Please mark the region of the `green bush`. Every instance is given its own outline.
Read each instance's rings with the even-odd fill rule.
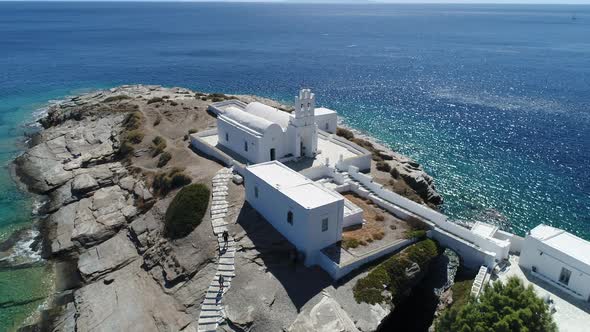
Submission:
[[[381,231],[382,232],[379,232],[372,234],[372,239],[375,240],[382,240],[384,238],[385,234],[385,233]]]
[[[339,136],[343,137],[348,140],[352,140],[354,137],[354,133],[350,130],[344,128],[338,127],[336,131],[336,134]]]
[[[212,93],[207,96],[213,100],[213,101],[218,100],[216,101],[221,101],[225,99],[229,99],[227,98],[229,97],[224,94],[220,93]]]
[[[191,134],[198,132],[198,130],[194,128],[192,128],[188,130],[188,134],[190,135]]]
[[[426,231],[424,230],[410,230],[405,233],[406,238],[409,239],[413,238],[422,239],[426,238]]]
[[[160,102],[164,101],[163,100],[163,98],[158,97],[154,97],[150,99],[147,102],[147,104],[150,104]]]
[[[182,169],[178,168],[174,168],[167,172],[163,172],[156,174],[152,183],[152,187],[155,191],[161,195],[165,195],[170,191],[174,189],[188,184],[192,182],[191,178],[185,174],[184,174]]]
[[[422,220],[414,216],[411,216],[405,219],[405,220],[408,225],[414,230],[425,230],[425,231],[430,229],[430,226]]]
[[[166,140],[162,137],[160,136],[156,136],[152,141],[152,156],[157,156],[165,150],[167,146]]]
[[[342,247],[344,247],[346,249],[353,248],[357,248],[360,244],[358,240],[356,239],[346,239],[342,240]]]
[[[156,136],[152,141],[153,144],[156,145],[165,144],[166,142],[164,138],[160,136]]]
[[[377,170],[385,172],[390,172],[391,170],[391,165],[388,163],[384,161],[380,161],[376,163],[376,166]]]
[[[134,152],[134,148],[131,143],[127,141],[123,141],[120,146],[118,153],[119,157],[124,158],[131,156]]]
[[[136,111],[128,114],[123,123],[124,128],[128,130],[134,130],[138,129],[141,125],[142,119],[143,117],[141,113],[142,112]]]
[[[391,294],[391,303],[396,304],[401,300],[401,296],[407,289],[412,281],[406,274],[406,270],[411,267],[414,263],[418,264],[421,270],[426,269],[431,260],[439,254],[437,245],[433,240],[428,239],[414,244],[376,266],[368,275],[363,278],[359,279],[353,288],[353,293],[356,301],[372,304],[384,302],[387,298],[383,294],[383,290],[388,290]]]
[[[103,102],[107,103],[111,102],[120,101],[128,99],[130,99],[130,97],[126,95],[114,95],[116,96],[111,96],[104,99]]]
[[[207,210],[210,196],[210,190],[203,184],[192,184],[179,191],[172,201],[167,210],[165,216],[165,223],[164,232],[166,237],[174,239],[183,237],[191,233],[201,222]]]
[[[532,285],[525,287],[522,281],[517,277],[510,277],[504,285],[501,281],[495,281],[491,286],[487,286],[477,301],[472,299],[461,307],[455,306],[444,312],[435,324],[435,331],[440,332],[463,331],[491,332],[500,331],[526,331],[549,332],[557,331],[557,327],[546,303],[536,295]]]
[[[456,279],[454,283],[451,288],[452,292],[452,300],[453,298],[452,306],[459,308],[467,304],[470,298],[471,290],[473,283],[474,279],[471,279],[460,281]]]
[[[137,144],[141,143],[144,137],[144,134],[138,129],[134,130],[132,130],[125,133],[125,140],[131,143],[132,144]]]
[[[170,153],[168,152],[162,152],[164,153],[160,154],[159,159],[157,165],[157,167],[162,167],[166,165],[171,159],[172,157]]]

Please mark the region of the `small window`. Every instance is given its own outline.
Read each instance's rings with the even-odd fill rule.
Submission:
[[[259,191],[257,186],[254,187],[254,192],[255,198],[258,198],[259,196]]]
[[[329,130],[329,123],[326,123],[325,125],[325,129],[326,131]]]
[[[310,107],[310,103],[308,103],[307,105],[308,109]]]
[[[322,218],[322,232],[324,232],[328,230],[329,219],[328,218],[324,218],[323,220]]]
[[[287,222],[292,225],[293,225],[293,215],[292,211],[288,211],[287,216]]]
[[[559,282],[565,285],[568,285],[569,283],[570,278],[571,274],[571,271],[565,268],[562,268],[561,273],[559,278]]]
[[[225,140],[228,141],[229,141],[229,137],[228,133],[225,133]]]
[[[304,104],[301,104],[301,109],[305,108],[304,107]]]
[[[244,151],[248,151],[248,142],[246,141],[244,141]]]

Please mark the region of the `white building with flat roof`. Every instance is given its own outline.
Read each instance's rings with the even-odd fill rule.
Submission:
[[[319,129],[329,133],[336,133],[337,127],[337,112],[333,110],[322,107],[318,107],[320,108],[315,108],[314,113],[315,122]]]
[[[532,229],[526,237],[522,246],[519,263],[522,268],[530,271],[535,275],[557,286],[578,298],[590,302],[590,242],[576,236],[563,230],[542,224]]]
[[[299,93],[295,98],[294,111],[289,113],[258,102],[254,102],[247,104],[236,100],[224,101],[210,105],[210,109],[217,114],[217,126],[218,144],[237,154],[251,163],[257,163],[286,158],[313,157],[318,153],[318,130],[336,133],[337,115],[335,111],[325,108],[315,108],[315,95],[308,89],[301,89]]]
[[[320,250],[341,240],[345,214],[345,199],[342,195],[315,182],[277,161],[271,161],[246,167],[244,177],[244,183],[246,191],[246,200],[255,209],[299,250],[305,254],[305,264],[309,266],[317,263],[317,256]],[[354,210],[357,206],[349,205],[347,211]],[[358,213],[362,213],[362,210],[358,209]],[[358,217],[353,215],[352,219]]]

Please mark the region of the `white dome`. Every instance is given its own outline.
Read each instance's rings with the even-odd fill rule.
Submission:
[[[250,114],[267,120],[277,124],[284,129],[287,129],[291,117],[288,113],[277,109],[259,102],[253,102],[246,105],[245,112]]]
[[[229,108],[219,117],[225,117],[246,127],[253,130],[259,134],[263,135],[270,126],[274,123],[270,121],[252,114],[247,113],[241,110],[234,108]]]

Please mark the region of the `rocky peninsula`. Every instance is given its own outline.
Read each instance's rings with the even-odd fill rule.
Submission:
[[[43,257],[52,262],[56,272],[55,293],[38,324],[21,330],[87,331],[139,330],[144,331],[196,331],[201,302],[214,275],[218,258],[216,238],[208,215],[187,237],[171,240],[163,235],[163,219],[167,208],[181,184],[174,184],[177,178],[210,186],[215,173],[223,166],[192,150],[187,140],[188,133],[215,127],[215,118],[206,111],[209,103],[235,97],[246,102],[259,100],[288,111],[289,107],[276,102],[253,96],[230,96],[197,92],[182,88],[166,88],[158,86],[132,85],[80,95],[51,106],[46,116],[39,121],[44,128],[33,137],[27,150],[14,161],[16,175],[29,191],[46,198],[40,212],[43,216],[39,225]],[[289,260],[291,245],[244,202],[244,187],[230,182],[228,186],[228,220],[232,220],[229,226],[237,245],[235,262],[236,276],[232,281],[232,289],[224,296],[226,321],[219,328],[228,331],[309,331],[373,331],[392,310],[392,305],[356,303],[352,290],[357,280],[367,274],[361,271],[335,284],[320,268],[306,268]],[[432,178],[416,163],[357,133],[344,129],[339,133],[373,152],[373,177],[393,190],[421,203],[436,206],[443,202],[434,187]]]

